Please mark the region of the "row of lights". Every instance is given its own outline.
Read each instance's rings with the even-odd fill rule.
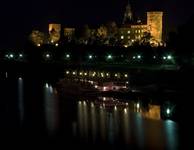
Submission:
[[[170,60],[168,61],[172,60],[173,60],[173,59],[172,55],[165,55],[167,56],[163,56],[162,59],[165,60]],[[132,57],[134,61],[135,60],[141,60],[142,58],[142,56],[140,55],[136,55]],[[17,57],[12,53],[8,54],[6,54],[5,57],[11,59],[15,57]],[[52,55],[50,53],[46,53],[45,55],[44,53],[44,57],[47,59],[51,59]],[[113,60],[113,56],[110,54],[106,56],[106,60]],[[66,59],[70,59],[71,57],[71,55],[70,54],[66,54],[65,57]],[[88,55],[88,59],[90,60],[94,59],[94,56],[92,55]],[[19,58],[23,58],[23,54],[19,54]],[[156,59],[156,56],[153,56],[153,59]]]
[[[163,56],[162,59],[165,60],[172,60],[173,59],[172,55],[166,55],[168,56]],[[134,61],[135,60],[141,60],[142,59],[142,55],[136,55],[132,57]],[[110,54],[106,56],[106,60],[113,60],[113,56]],[[88,59],[91,60],[95,59],[94,58],[94,56],[92,55],[88,55]],[[44,56],[47,58],[50,58],[51,56],[52,55],[48,53]],[[70,58],[70,54],[66,54],[65,57],[69,59]],[[153,56],[153,59],[156,59],[156,56]],[[122,54],[121,56],[123,56]]]
[[[12,53],[8,54],[6,54],[5,57],[9,59],[14,59],[12,58],[17,57],[17,55],[15,55]],[[23,58],[23,54],[19,54],[18,56],[19,58]]]
[[[69,72],[71,71],[66,71],[66,75],[71,75],[69,74],[76,75],[77,74],[81,76],[85,76],[90,75],[86,72],[79,72],[79,73],[75,71]],[[101,78],[106,77],[110,77],[111,75],[111,74],[107,72],[108,73],[101,72],[100,75],[100,77],[103,77]],[[121,73],[116,73],[115,72],[114,77],[118,77],[119,78]],[[92,78],[93,77],[97,76],[97,72],[93,72],[92,74]],[[128,78],[128,74],[126,72],[123,76],[126,78]]]

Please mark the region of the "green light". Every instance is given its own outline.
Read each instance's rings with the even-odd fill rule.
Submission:
[[[141,55],[137,55],[137,58],[140,59],[141,59]]]
[[[66,54],[66,58],[70,58],[70,54]]]
[[[23,56],[23,54],[19,54],[19,57],[22,58]]]
[[[171,60],[172,58],[171,54],[170,56],[169,54],[167,57],[168,60]]]
[[[12,58],[15,56],[12,54],[10,54],[9,57]]]
[[[166,109],[166,114],[169,115],[170,115],[171,112],[169,108]]]
[[[107,59],[110,59],[108,60],[112,59],[112,55],[109,54],[107,57]]]
[[[91,59],[94,57],[91,55],[89,55],[88,58]]]

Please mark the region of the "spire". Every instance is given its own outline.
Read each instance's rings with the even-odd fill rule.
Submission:
[[[131,4],[130,4],[129,0],[128,0],[128,4],[127,4],[124,16],[123,23],[124,24],[128,22],[132,22],[133,16],[131,8]]]

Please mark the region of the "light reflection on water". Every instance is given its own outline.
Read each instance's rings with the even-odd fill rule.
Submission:
[[[50,135],[51,134],[55,133],[56,130],[58,125],[59,117],[58,119],[59,115],[58,113],[59,108],[58,110],[59,105],[58,104],[58,99],[56,93],[56,92],[53,88],[52,86],[47,83],[46,82],[44,89],[44,102],[45,116],[46,126],[47,124],[47,129]]]
[[[163,148],[172,149],[176,149],[178,145],[177,129],[178,128],[175,122],[164,121],[160,120],[159,115],[160,110],[158,106],[151,105],[147,111],[140,107],[137,111],[131,111],[135,109],[130,106],[136,106],[133,104],[129,104],[128,106],[122,107],[117,106],[110,108],[103,107],[100,105],[95,105],[94,102],[84,101],[79,101],[78,104],[78,118],[77,116],[78,122],[77,131],[79,131],[76,136],[79,136],[85,140],[89,142],[102,141],[112,144],[118,141],[128,145],[137,145],[138,148],[142,149],[145,147],[152,149],[158,148],[157,149]]]
[[[18,103],[19,107],[18,105],[19,109],[19,113],[20,123],[22,124],[23,123],[24,115],[24,95],[23,91],[24,89],[23,84],[23,80],[20,76],[20,78],[18,78]]]
[[[110,98],[103,98],[103,100],[87,101],[77,101],[76,109],[77,115],[73,121],[71,122],[72,126],[72,133],[74,137],[79,138],[89,143],[95,143],[98,141],[106,142],[110,144],[119,143],[130,145],[135,145],[141,149],[147,148],[152,149],[177,149],[178,145],[178,127],[176,123],[170,120],[166,121],[161,120],[160,113],[160,106],[148,104],[145,109],[140,102],[136,102],[130,101],[128,103],[118,100]],[[60,120],[63,120],[64,123],[70,121],[66,118],[60,118],[59,105],[59,99],[56,90],[50,85],[47,82],[44,86],[44,110],[46,127],[50,135],[54,134],[59,127]],[[23,121],[24,117],[24,94],[23,79],[18,77],[18,92],[20,120]],[[64,130],[70,130],[69,128]]]

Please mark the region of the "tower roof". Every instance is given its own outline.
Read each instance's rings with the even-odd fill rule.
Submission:
[[[128,1],[124,15],[123,22],[124,23],[122,24],[131,23],[133,19],[133,15],[130,2],[129,0]]]

